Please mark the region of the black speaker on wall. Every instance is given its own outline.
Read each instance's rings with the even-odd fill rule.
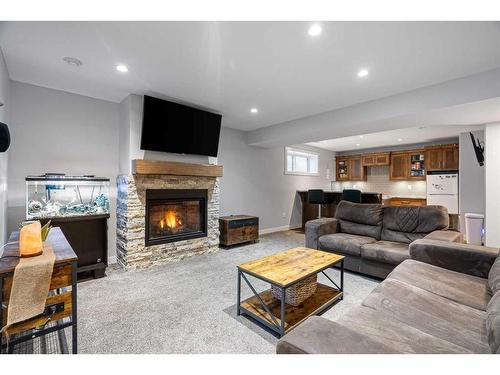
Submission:
[[[0,152],[5,152],[9,148],[10,142],[10,135],[8,127],[6,124],[0,122]]]

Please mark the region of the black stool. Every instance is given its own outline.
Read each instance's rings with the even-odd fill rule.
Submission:
[[[362,203],[362,197],[361,192],[360,190],[352,189],[344,189],[342,195],[342,200],[344,200],[355,203]]]
[[[310,189],[312,190],[308,190],[307,200],[309,204],[318,204],[318,217],[321,218],[321,208],[323,204],[325,204],[332,203],[332,199],[326,194],[325,194],[323,190],[319,189]]]

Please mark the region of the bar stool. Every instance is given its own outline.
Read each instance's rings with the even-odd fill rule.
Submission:
[[[308,192],[307,199],[309,204],[318,204],[318,218],[321,218],[321,208],[323,204],[325,204],[332,203],[331,199],[325,194],[323,190],[319,189],[310,189],[312,190],[308,190]]]
[[[360,190],[352,189],[344,189],[342,193],[342,200],[344,200],[355,203],[361,203],[362,201],[362,197],[361,192]]]

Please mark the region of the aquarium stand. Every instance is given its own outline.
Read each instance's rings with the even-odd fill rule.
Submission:
[[[105,271],[108,265],[108,243],[107,239],[108,225],[107,221],[110,215],[98,215],[94,216],[63,217],[40,220],[44,224],[51,219],[51,226],[60,228],[78,257],[78,263],[77,272],[79,280],[90,278],[100,278],[105,276]]]

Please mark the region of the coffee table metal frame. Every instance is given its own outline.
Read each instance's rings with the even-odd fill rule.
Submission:
[[[278,284],[271,280],[254,273],[242,269],[238,265],[237,290],[237,315],[239,316],[243,313],[249,316],[278,334],[281,338],[286,333],[285,324],[285,295],[286,289],[311,276],[310,274],[303,277],[286,286]],[[336,288],[340,293],[319,307],[307,316],[318,315],[324,312],[338,302],[343,299],[344,273],[344,258],[333,265],[328,266],[315,272],[315,274],[322,273]],[[280,310],[280,322],[278,322],[268,307],[245,275],[250,275],[258,279],[269,283],[281,289]],[[241,281],[242,277],[271,319],[273,324],[266,321],[247,309],[241,306]],[[340,273],[340,286],[334,280],[325,273],[326,269],[333,268],[339,263]],[[289,329],[293,329],[294,326]]]

